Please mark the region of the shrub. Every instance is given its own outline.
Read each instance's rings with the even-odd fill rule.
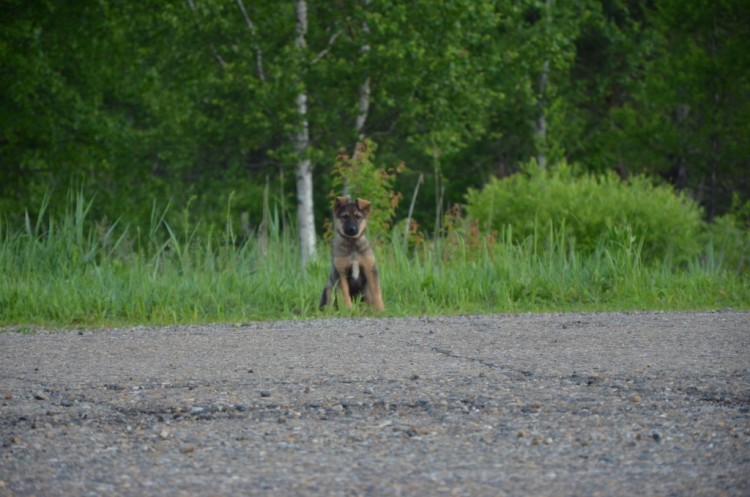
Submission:
[[[744,221],[733,214],[728,214],[717,218],[708,225],[704,235],[705,244],[707,248],[707,261],[712,261],[731,271],[742,273],[750,270],[750,253],[748,249],[750,245],[750,229],[742,225]]]
[[[402,197],[400,193],[393,190],[397,175],[406,170],[403,162],[391,169],[377,167],[374,162],[375,143],[367,139],[357,145],[355,156],[350,158],[342,149],[339,153],[333,167],[332,185],[334,189],[330,192],[329,197],[332,205],[335,197],[341,195],[347,190],[351,199],[362,198],[372,203],[372,209],[368,221],[368,229],[371,235],[376,238],[381,237],[388,233],[396,209]],[[330,220],[326,220],[326,229],[328,233],[332,232]]]
[[[481,190],[470,190],[467,195],[467,212],[470,218],[476,219],[485,231],[511,229],[515,241],[526,239],[552,227],[563,230],[567,240],[583,253],[590,253],[603,243],[642,243],[642,254],[646,259],[670,257],[677,262],[692,260],[700,251],[699,237],[703,226],[700,207],[682,194],[676,194],[670,187],[655,185],[644,177],[634,177],[626,183],[614,174],[599,175],[581,174],[573,167],[563,163],[545,171],[534,164],[525,166],[522,173],[500,180],[494,178]]]

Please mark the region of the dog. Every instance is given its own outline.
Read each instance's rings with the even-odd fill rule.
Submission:
[[[384,311],[384,305],[381,293],[379,275],[373,250],[368,240],[364,234],[372,203],[361,198],[353,202],[346,196],[336,197],[333,207],[335,233],[332,251],[332,265],[329,279],[322,293],[320,304],[321,310],[333,303],[334,292],[337,284],[346,308],[352,308],[354,297],[361,296],[375,311]]]

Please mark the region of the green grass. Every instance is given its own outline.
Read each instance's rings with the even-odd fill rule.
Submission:
[[[214,322],[245,322],[253,320],[310,318],[322,316],[372,315],[364,305],[351,310],[318,312],[317,305],[329,268],[329,247],[321,244],[319,259],[301,270],[294,236],[280,232],[278,215],[268,214],[267,230],[240,241],[229,224],[221,231],[198,236],[196,227],[172,228],[156,208],[147,231],[118,225],[95,225],[86,219],[90,205],[78,194],[68,212],[57,219],[47,214],[45,207],[37,219],[27,219],[23,230],[0,226],[0,325],[88,326]],[[640,245],[632,238],[626,243],[602,243],[592,254],[581,255],[555,230],[518,242],[507,232],[496,239],[461,232],[405,250],[397,237],[376,247],[388,316],[436,314],[629,310],[750,308],[750,277],[726,268],[710,247],[692,263],[676,265],[666,260],[642,262]]]

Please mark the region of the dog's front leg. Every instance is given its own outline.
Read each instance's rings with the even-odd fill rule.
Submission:
[[[338,272],[332,268],[327,282],[322,293],[319,308],[321,310],[333,304],[334,303],[333,299],[334,295],[333,294],[336,283],[338,279]]]
[[[319,307],[321,310],[328,306],[332,305],[332,296],[333,286],[329,281],[326,285],[321,296]]]
[[[341,291],[344,305],[347,308],[352,308],[353,306],[350,289],[348,281],[346,274],[339,274],[339,287]]]
[[[379,275],[374,259],[364,261],[367,263],[362,264],[367,283],[366,284],[365,296],[368,303],[377,311],[383,311],[384,307],[379,280]]]

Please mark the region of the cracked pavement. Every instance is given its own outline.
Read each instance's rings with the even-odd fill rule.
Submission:
[[[192,326],[0,334],[0,496],[129,495],[554,495],[747,495],[750,482],[750,316],[747,312],[694,312],[516,315],[411,318],[366,318]]]

